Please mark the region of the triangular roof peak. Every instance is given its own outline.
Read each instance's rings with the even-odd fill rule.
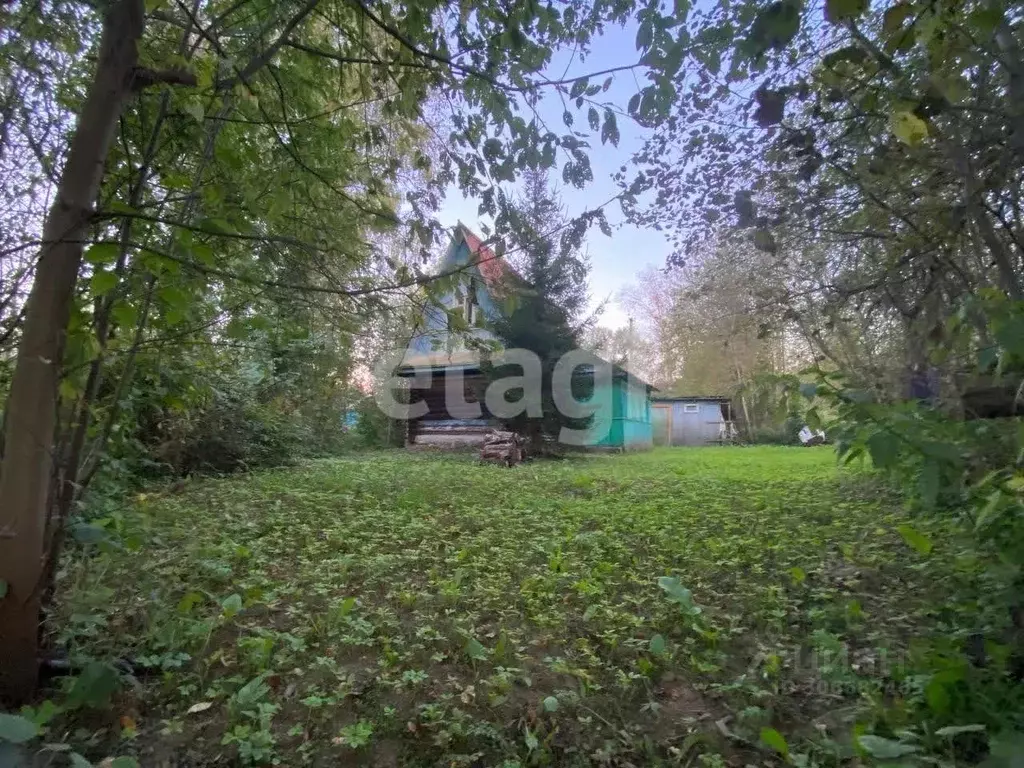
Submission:
[[[459,220],[455,230],[456,241],[461,240],[465,241],[470,252],[470,262],[475,263],[484,281],[491,290],[500,289],[507,279],[523,281],[518,274],[508,263],[504,257],[498,255],[475,233]]]

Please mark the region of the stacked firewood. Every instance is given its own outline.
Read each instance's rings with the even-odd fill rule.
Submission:
[[[524,458],[523,440],[517,433],[510,431],[491,430],[485,437],[480,453],[481,460],[504,464],[510,467],[522,462]]]

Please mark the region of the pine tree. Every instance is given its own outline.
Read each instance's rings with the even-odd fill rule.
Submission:
[[[589,419],[574,419],[562,415],[555,406],[552,385],[554,366],[564,354],[581,346],[583,334],[595,319],[587,313],[589,260],[561,236],[569,221],[556,190],[551,187],[547,173],[541,170],[530,170],[524,174],[523,194],[517,200],[511,223],[512,264],[527,284],[517,289],[512,310],[496,322],[495,331],[507,348],[529,349],[540,357],[542,364],[542,418],[531,418],[524,414],[504,421],[504,426],[527,436],[533,453],[550,452],[556,443],[561,428],[586,429]],[[490,370],[493,378],[520,374],[497,365]],[[587,381],[574,382],[574,393],[577,398],[585,397]]]

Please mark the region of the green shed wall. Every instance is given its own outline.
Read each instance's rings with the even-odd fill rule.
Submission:
[[[607,433],[590,444],[596,447],[621,448],[629,450],[649,449],[653,445],[650,406],[650,399],[645,386],[632,382],[627,378],[614,378],[609,385],[611,389],[611,413],[605,410],[595,414],[593,427],[608,423]]]

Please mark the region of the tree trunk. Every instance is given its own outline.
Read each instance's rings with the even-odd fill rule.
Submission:
[[[0,698],[15,704],[30,697],[36,685],[40,595],[48,492],[53,470],[53,440],[56,424],[58,382],[66,329],[94,200],[98,195],[108,150],[122,111],[132,91],[139,42],[144,26],[143,0],[117,0],[108,7],[103,26],[96,72],[81,110],[52,207],[47,218],[33,286],[27,302],[21,343],[6,409],[5,451],[0,478],[0,578],[6,582],[7,594],[0,601]]]

